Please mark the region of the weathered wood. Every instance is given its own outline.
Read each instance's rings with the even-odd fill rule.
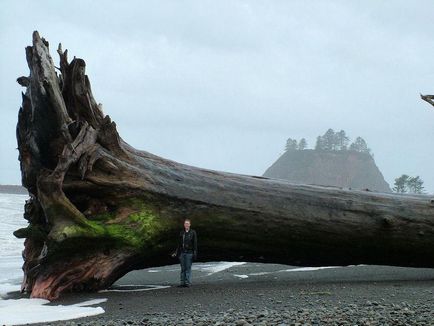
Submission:
[[[434,106],[434,95],[424,95],[420,94],[421,99],[425,101],[431,105]]]
[[[228,260],[269,262],[308,266],[323,265],[374,264],[434,267],[434,200],[428,196],[399,195],[295,184],[281,180],[209,170],[178,163],[131,147],[118,134],[115,125],[94,100],[85,71],[85,61],[77,58],[68,63],[67,52],[58,47],[61,74],[57,76],[46,41],[34,31],[33,46],[25,48],[31,76],[19,78],[19,83],[26,87],[17,127],[17,137],[23,185],[28,189],[31,197],[26,204],[24,216],[30,225],[13,233],[25,239],[22,291],[31,292],[31,296],[53,300],[66,291],[96,290],[108,287],[121,276],[134,269],[173,263],[169,255],[176,245],[176,235],[184,217],[190,217],[199,236],[199,261]]]

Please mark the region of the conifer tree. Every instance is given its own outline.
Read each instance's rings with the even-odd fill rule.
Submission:
[[[369,153],[370,155],[371,150],[369,149],[365,140],[361,137],[357,137],[355,141],[350,145],[349,149],[355,151],[365,153]]]
[[[286,143],[285,150],[286,151],[297,150],[298,148],[297,140],[290,138],[288,138]]]
[[[303,150],[307,148],[307,142],[305,138],[304,138],[300,139],[300,140],[298,144],[298,150]]]

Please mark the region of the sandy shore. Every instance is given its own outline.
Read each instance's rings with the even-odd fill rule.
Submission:
[[[116,282],[109,291],[94,293],[70,294],[51,304],[71,304],[97,298],[107,298],[107,301],[99,304],[105,310],[104,314],[72,320],[31,325],[124,325],[128,324],[149,325],[299,325],[307,324],[318,325],[425,325],[434,324],[434,269],[403,268],[382,266],[354,266],[313,270],[306,270],[284,265],[247,263],[234,266],[218,271],[213,264],[195,263],[193,273],[193,286],[189,288],[178,288],[179,266],[174,265],[131,272]],[[24,297],[16,293],[11,293],[10,298]]]

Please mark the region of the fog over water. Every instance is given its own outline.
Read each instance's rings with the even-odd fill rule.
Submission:
[[[366,140],[385,179],[392,187],[394,179],[404,173],[423,178],[427,192],[434,193],[434,172],[432,168],[434,155],[434,109],[420,99],[419,94],[434,93],[434,43],[432,39],[434,1],[420,1],[416,4],[406,1],[383,2],[375,1],[147,1],[79,1],[69,2],[4,0],[0,14],[0,43],[2,50],[0,64],[0,184],[20,184],[20,175],[15,130],[22,89],[15,81],[17,77],[28,74],[24,48],[31,43],[31,32],[36,29],[50,42],[52,57],[58,62],[56,50],[59,41],[68,49],[70,58],[76,56],[85,59],[94,95],[115,122],[123,139],[133,146],[182,163],[213,169],[260,176],[281,155],[287,138],[306,138],[311,149],[317,137],[329,128],[345,130],[353,141],[359,135]]]

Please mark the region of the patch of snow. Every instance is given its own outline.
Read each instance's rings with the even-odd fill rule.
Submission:
[[[245,262],[217,262],[219,263],[209,264],[194,264],[192,267],[193,270],[197,270],[201,271],[206,272],[208,276],[222,271],[232,267],[242,265],[247,263]]]
[[[256,276],[269,274],[276,273],[274,272],[257,272],[255,273],[250,273],[247,275]],[[278,270],[277,272],[279,272]]]
[[[17,299],[0,300],[0,325],[13,325],[37,323],[48,322],[62,320],[66,320],[96,315],[104,313],[104,309],[101,307],[87,307],[90,305],[98,304],[107,300],[106,298],[96,299],[70,305],[46,305],[51,302],[49,300],[34,298],[31,299],[25,298]]]
[[[320,267],[304,267],[288,269],[279,271],[280,272],[291,272],[308,271],[312,271],[324,269],[337,268],[341,268],[344,266],[324,266]]]

